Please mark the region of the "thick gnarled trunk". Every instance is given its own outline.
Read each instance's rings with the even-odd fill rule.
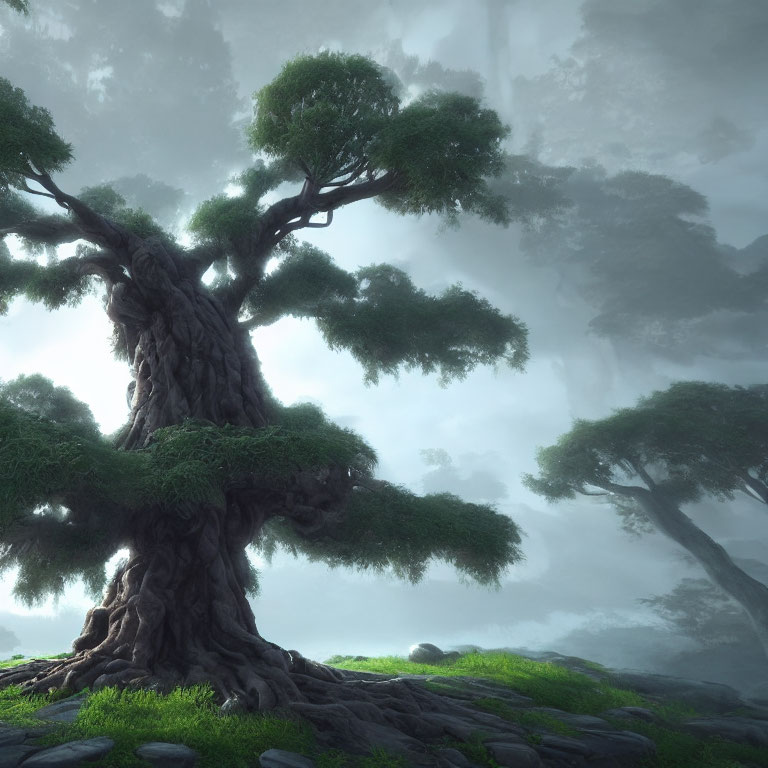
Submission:
[[[206,419],[218,425],[229,424],[259,428],[266,425],[265,386],[260,374],[258,361],[247,331],[238,327],[237,318],[226,313],[222,304],[202,285],[185,275],[185,265],[156,241],[149,244],[144,243],[131,253],[131,280],[110,285],[107,313],[119,325],[132,363],[135,385],[132,397],[130,426],[117,447],[128,449],[144,447],[155,429],[180,423],[186,418]]]
[[[123,535],[130,555],[109,583],[102,605],[89,610],[81,635],[73,642],[74,657],[61,660],[37,660],[0,672],[0,688],[17,683],[26,693],[45,693],[53,689],[147,688],[166,694],[176,687],[210,683],[222,712],[279,710],[313,723],[319,745],[365,756],[377,745],[405,756],[418,765],[436,765],[426,745],[455,734],[456,728],[502,734],[510,732],[507,721],[431,692],[409,680],[373,681],[308,660],[295,650],[287,651],[261,637],[246,593],[248,567],[245,549],[272,515],[286,516],[300,534],[317,535],[327,512],[341,505],[353,486],[346,468],[332,467],[320,473],[297,472],[279,489],[251,487],[228,491],[222,506],[200,503],[148,507],[133,514]],[[145,447],[156,429],[181,423],[187,417],[256,428],[266,426],[265,389],[250,339],[212,294],[184,274],[183,263],[157,243],[144,243],[131,253],[130,280],[116,275],[109,285],[108,316],[121,326],[136,378],[130,422],[116,443],[125,451]]]

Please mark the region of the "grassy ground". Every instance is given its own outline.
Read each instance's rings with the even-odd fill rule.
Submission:
[[[200,753],[199,768],[252,768],[258,765],[258,755],[270,747],[301,753],[314,760],[319,768],[407,768],[403,759],[378,751],[366,758],[353,757],[337,750],[319,750],[308,724],[283,712],[219,717],[210,687],[197,686],[162,696],[146,691],[120,692],[110,687],[91,693],[74,723],[63,725],[35,741],[40,746],[51,746],[71,740],[106,736],[114,740],[115,746],[105,759],[90,764],[97,768],[138,768],[149,765],[133,755],[134,748],[147,741],[183,743]],[[550,707],[577,714],[596,715],[607,709],[624,706],[643,706],[664,717],[664,727],[640,721],[614,720],[617,727],[646,735],[656,743],[659,756],[645,765],[649,768],[768,768],[768,750],[720,740],[704,741],[678,731],[675,724],[698,713],[678,703],[659,707],[634,692],[612,687],[549,663],[535,662],[513,654],[494,651],[468,654],[457,660],[437,665],[416,664],[399,657],[385,657],[354,662],[352,657],[333,657],[325,662],[337,668],[394,674],[434,674],[442,677],[469,676],[503,683],[516,692],[532,698],[537,706]],[[535,745],[544,729],[569,736],[575,731],[550,714],[511,708],[496,697],[474,701],[475,706],[519,724],[528,731],[528,742]],[[41,725],[30,713],[63,697],[62,692],[29,697],[13,686],[0,690],[0,722],[16,725]],[[481,744],[482,735],[479,731],[471,744],[446,739],[444,745],[459,749],[472,761],[488,768],[499,768]],[[426,682],[425,686],[438,693],[449,694],[451,685]],[[0,663],[0,669],[25,662],[17,658]],[[43,658],[66,658],[69,653]]]

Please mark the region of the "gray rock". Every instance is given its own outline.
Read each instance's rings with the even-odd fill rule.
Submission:
[[[664,699],[671,699],[685,703],[700,711],[715,713],[724,713],[745,705],[745,703],[736,689],[724,684],[705,681],[695,681],[663,675],[644,673],[631,670],[617,670],[610,673],[609,682],[618,687],[626,687],[651,698]]]
[[[445,768],[455,767],[456,768],[468,768],[471,764],[470,762],[464,754],[457,750],[452,748],[446,748],[438,751],[437,754],[441,766],[445,766]]]
[[[689,720],[683,723],[683,727],[690,732],[698,736],[719,736],[739,743],[746,744],[756,747],[768,747],[768,721],[742,717],[734,716],[732,717],[722,717],[700,718]]]
[[[624,707],[609,709],[599,715],[604,718],[609,717],[627,719],[639,719],[653,723],[660,722],[661,718],[651,710],[641,707],[626,706]]]
[[[304,756],[289,751],[278,749],[269,749],[262,753],[259,758],[259,763],[262,768],[314,768],[315,764],[312,760]]]
[[[154,766],[163,766],[163,768],[194,768],[199,756],[198,752],[182,744],[159,742],[146,742],[133,751],[136,756],[148,761]]]
[[[136,381],[132,380],[127,386],[126,395],[126,399],[129,410],[132,406],[132,403],[134,394],[136,387]]]
[[[71,741],[61,745],[42,749],[24,760],[24,768],[75,768],[85,760],[92,761],[100,758],[107,754],[114,746],[114,741],[105,737],[97,737],[92,739]],[[0,751],[0,760],[3,756]]]
[[[502,766],[514,766],[514,768],[542,768],[544,765],[541,758],[534,748],[523,744],[504,741],[489,740],[484,742],[484,745],[494,760]]]
[[[593,756],[606,761],[610,760],[623,761],[627,759],[644,759],[654,756],[656,752],[656,744],[646,736],[628,731],[580,730],[579,740],[592,751]]]
[[[457,652],[446,653],[436,646],[429,643],[421,643],[411,647],[410,650],[408,660],[415,663],[432,664],[459,658],[461,654]]]

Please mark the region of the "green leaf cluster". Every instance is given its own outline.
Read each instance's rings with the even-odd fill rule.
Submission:
[[[431,91],[401,110],[383,129],[372,153],[374,165],[397,173],[398,184],[377,199],[388,209],[404,214],[440,213],[455,221],[460,212],[474,213],[495,223],[508,223],[509,219],[505,200],[502,196],[492,193],[485,180],[486,176],[498,176],[504,170],[504,156],[500,143],[510,132],[493,110],[483,109],[477,99],[462,94]]]
[[[698,381],[674,382],[668,389],[640,399],[638,409],[651,415],[654,425],[651,437],[656,458],[669,470],[676,468],[683,470],[707,492],[722,498],[732,498],[733,491],[741,484],[738,475],[748,471],[764,486],[768,480],[768,387],[764,385],[745,387]]]
[[[156,430],[147,449],[128,452],[115,450],[99,431],[87,406],[74,398],[68,389],[54,386],[49,379],[38,375],[21,377],[0,387],[0,522],[57,497],[84,492],[133,510],[144,505],[205,501],[220,503],[225,489],[248,481],[273,482],[278,485],[297,471],[320,469],[336,464],[369,475],[376,463],[376,454],[359,435],[328,422],[322,413],[311,405],[277,409],[278,423],[261,430],[187,420],[182,424]]]
[[[230,486],[253,480],[264,484],[265,478],[279,486],[281,480],[300,470],[320,469],[332,465],[344,466],[368,474],[375,463],[375,453],[362,439],[353,433],[326,422],[311,428],[289,428],[277,424],[258,430],[228,425],[222,427],[206,426],[187,421],[183,424],[156,430],[147,449],[151,455],[150,476],[146,479],[149,495],[168,504],[185,501],[206,501],[219,500],[221,491]]]
[[[560,437],[555,445],[539,449],[537,459],[541,471],[538,477],[524,475],[524,482],[530,489],[551,501],[572,497],[577,493],[589,493],[588,486],[608,489],[611,483],[622,483],[626,477],[640,477],[639,469],[646,469],[654,480],[655,489],[676,504],[697,501],[704,493],[723,500],[732,498],[735,491],[744,489],[744,478],[749,471],[754,481],[765,488],[768,470],[768,387],[730,387],[719,384],[691,381],[674,383],[668,389],[640,399],[636,407],[619,409],[610,417],[597,421],[576,420],[571,431]]]
[[[23,188],[24,177],[29,173],[29,161],[39,171],[52,172],[61,170],[72,158],[72,146],[64,141],[56,134],[52,118],[48,110],[29,104],[23,90],[15,87],[5,78],[0,77],[0,191],[9,187]]]
[[[333,349],[348,349],[364,367],[366,384],[377,383],[381,374],[396,375],[401,364],[407,369],[418,367],[426,374],[440,370],[440,383],[443,387],[452,379],[463,379],[475,366],[503,361],[521,371],[528,359],[527,327],[515,317],[503,315],[475,293],[463,290],[460,284],[450,286],[439,296],[430,296],[415,287],[406,272],[386,264],[370,265],[351,274],[334,265],[329,256],[313,246],[305,243],[292,249],[292,253],[249,294],[243,306],[252,315],[248,325],[267,325],[287,315],[315,318],[327,344]]]
[[[10,228],[21,222],[36,218],[40,215],[39,211],[25,199],[20,195],[7,187],[4,188],[0,187],[0,229]]]
[[[22,375],[7,383],[0,382],[0,398],[15,407],[53,423],[68,426],[72,431],[79,432],[90,439],[97,439],[101,434],[98,426],[88,405],[74,397],[70,389],[66,387],[56,387],[51,380],[39,374]]]
[[[126,206],[125,198],[120,194],[109,184],[102,184],[81,189],[78,195],[78,199],[98,213],[123,227],[140,238],[156,237],[168,248],[174,248],[176,244],[175,238],[158,224],[151,215],[142,209],[134,209]]]
[[[249,140],[254,148],[286,160],[305,171],[313,181],[322,185],[362,167],[368,162],[371,146],[386,121],[398,109],[398,100],[379,67],[371,60],[362,56],[325,52],[315,56],[300,56],[285,65],[274,80],[255,94],[256,108],[254,120],[248,131]]]
[[[354,276],[335,265],[329,255],[317,248],[305,242],[292,248],[290,254],[283,259],[278,268],[264,278],[248,296],[243,307],[258,325],[268,325],[287,315],[298,317],[317,317],[329,302],[356,297],[358,282]]]
[[[330,566],[382,572],[390,566],[398,578],[407,579],[414,584],[422,579],[431,559],[444,560],[456,568],[464,584],[467,576],[480,584],[500,588],[499,577],[508,566],[522,559],[520,531],[511,519],[495,511],[492,506],[467,503],[450,494],[432,494],[419,497],[404,488],[376,480],[369,488],[358,487],[354,490],[337,522],[329,524],[320,536],[304,537],[280,519],[269,521],[264,530],[264,536],[255,547],[270,562],[278,544],[295,557],[303,554],[311,561],[322,561]]]
[[[236,240],[256,231],[258,226],[259,217],[263,211],[246,196],[236,196],[232,197],[220,194],[206,200],[198,206],[188,225],[188,229],[198,240],[209,239],[216,241],[231,241]]]
[[[43,266],[34,262],[12,258],[7,250],[0,249],[0,315],[6,315],[11,300],[18,295],[23,295],[30,301],[43,303],[49,311],[65,306],[75,306],[94,289],[93,278],[79,272],[80,261],[76,256]]]
[[[425,375],[440,369],[440,383],[443,387],[453,378],[461,380],[478,364],[488,364],[503,360],[512,368],[522,369],[528,358],[526,327],[514,317],[503,315],[486,301],[456,285],[449,287],[438,297],[433,297],[416,288],[406,273],[390,265],[380,264],[359,269],[355,275],[360,286],[357,298],[326,304],[318,318],[318,326],[331,349],[346,348],[364,366],[366,383],[377,383],[380,374],[397,375],[400,364],[407,369],[419,367]]]
[[[0,533],[10,524],[26,516],[35,508],[71,494],[83,494],[117,504],[125,501],[126,492],[135,481],[131,476],[142,462],[141,456],[119,455],[104,441],[93,435],[83,413],[78,421],[54,421],[40,416],[30,407],[29,398],[19,398],[27,407],[19,407],[4,396],[0,398]],[[70,398],[65,395],[57,400],[51,396],[48,401],[50,408],[40,407],[44,411],[51,411],[56,406],[72,406]]]

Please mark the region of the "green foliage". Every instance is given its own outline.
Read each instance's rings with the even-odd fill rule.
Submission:
[[[221,427],[199,425],[188,420],[184,424],[155,430],[150,446],[151,466],[146,479],[148,498],[156,498],[170,505],[185,501],[207,501],[221,504],[221,491],[231,485],[250,479],[266,478],[279,485],[279,481],[297,470],[318,469],[335,464],[352,468],[367,474],[375,464],[375,453],[363,440],[350,431],[325,422],[313,428],[292,429],[277,425],[258,430],[228,425]]]
[[[115,216],[119,210],[126,206],[125,198],[120,194],[109,184],[103,184],[95,186],[81,188],[77,198],[98,213],[110,218]]]
[[[188,229],[198,240],[209,239],[217,241],[231,241],[248,235],[257,229],[259,217],[262,212],[247,196],[229,197],[221,193],[199,204],[188,225]]]
[[[488,180],[488,187],[492,193],[502,199],[511,219],[522,222],[528,230],[539,223],[565,212],[574,203],[562,192],[562,185],[575,170],[570,167],[548,167],[524,155],[505,156],[502,174]]]
[[[521,370],[528,358],[526,327],[514,317],[502,315],[486,301],[456,285],[451,286],[438,297],[432,297],[415,287],[405,272],[389,265],[379,264],[357,270],[356,277],[360,285],[357,298],[323,305],[317,324],[331,349],[346,348],[365,367],[365,383],[377,383],[380,374],[396,375],[400,364],[409,369],[419,366],[424,374],[440,369],[440,385],[445,386],[452,377],[461,380],[478,364],[491,364],[502,358],[510,367]]]
[[[388,122],[375,145],[372,158],[377,166],[397,173],[399,181],[394,189],[380,196],[379,201],[386,207],[399,213],[442,213],[453,221],[461,211],[474,213],[495,223],[508,224],[509,217],[504,198],[491,192],[483,177],[500,175],[504,168],[504,158],[500,142],[510,133],[493,110],[483,109],[477,99],[460,94],[432,91],[416,100]]]
[[[276,408],[277,424],[259,431],[227,425],[221,428],[188,420],[184,424],[157,430],[148,448],[127,452],[114,449],[108,438],[101,437],[86,406],[44,378],[32,375],[3,386],[0,396],[0,542],[10,545],[0,558],[0,572],[19,564],[22,568],[14,594],[31,604],[44,599],[49,592],[60,596],[66,580],[82,576],[95,597],[106,583],[103,564],[122,544],[118,537],[133,513],[148,509],[175,516],[186,514],[187,505],[200,502],[223,506],[225,490],[248,482],[279,491],[296,470],[319,470],[332,465],[347,467],[368,476],[377,462],[375,453],[360,437],[327,421],[320,410],[310,405]],[[67,505],[90,510],[88,526],[69,526],[65,519]],[[250,568],[246,586],[256,585],[256,572]]]
[[[29,104],[22,89],[14,87],[7,79],[0,77],[0,191],[9,187],[22,188],[24,176],[29,173],[29,161],[39,171],[51,172],[61,170],[72,158],[71,145],[65,142],[55,133],[53,121],[48,110]]]
[[[649,598],[638,598],[637,602],[650,606],[666,623],[673,630],[696,640],[704,647],[710,648],[739,642],[751,645],[759,644],[753,625],[743,608],[708,579],[683,578],[670,593]]]
[[[75,400],[66,388],[57,388],[41,376],[21,377],[0,390],[0,519],[61,496],[83,491],[132,509],[155,503],[166,505],[202,501],[220,503],[224,490],[247,479],[279,481],[298,470],[320,469],[332,465],[344,466],[369,475],[376,463],[376,454],[360,437],[327,421],[320,411],[308,405],[280,409],[279,417],[284,423],[257,430],[229,425],[221,427],[189,420],[177,425],[156,430],[148,448],[130,452],[116,451],[99,434],[86,405]]]
[[[761,385],[746,388],[699,381],[675,382],[667,390],[657,391],[639,401],[638,408],[651,415],[654,421],[652,437],[654,449],[659,461],[669,469],[683,470],[706,491],[722,499],[733,499],[733,491],[741,488],[739,473],[749,472],[764,485],[768,479],[768,387]]]
[[[279,158],[268,164],[261,160],[257,160],[253,166],[233,177],[233,183],[242,186],[245,195],[256,201],[260,200],[265,194],[275,189],[283,183],[303,180],[303,174],[283,158]]]
[[[129,476],[144,460],[139,454],[118,454],[100,438],[85,405],[75,400],[66,388],[54,388],[51,382],[36,376],[20,378],[3,386],[0,398],[0,529],[12,517],[69,494],[87,490],[92,496],[116,502],[123,501],[124,487],[121,481],[138,482]],[[41,394],[39,400],[35,400],[34,392]]]
[[[329,302],[345,298],[350,299],[357,295],[357,281],[354,276],[334,265],[329,255],[307,243],[303,243],[293,249],[277,268],[262,280],[246,299],[243,308],[250,313],[258,325],[268,325],[286,315],[298,317],[317,317]]]
[[[269,562],[278,543],[296,557],[301,553],[311,561],[322,561],[333,567],[372,569],[379,572],[390,566],[398,577],[415,584],[421,580],[432,557],[453,564],[465,584],[467,575],[478,583],[499,588],[499,577],[506,567],[523,558],[519,549],[520,531],[512,520],[490,506],[467,503],[450,494],[434,494],[418,497],[404,488],[375,480],[370,488],[356,487],[345,506],[340,520],[328,525],[320,537],[307,538],[296,533],[288,522],[277,519],[269,522],[257,547]]]
[[[255,236],[259,230],[259,218],[263,212],[263,206],[259,205],[259,199],[286,181],[295,181],[302,177],[283,158],[267,165],[261,159],[250,168],[230,179],[232,183],[242,188],[242,193],[231,197],[221,194],[204,201],[196,210],[188,223],[187,228],[198,241],[211,240],[219,242],[231,242],[250,235]]]
[[[26,200],[17,193],[7,187],[0,186],[0,229],[10,228],[23,221],[33,219],[39,216],[40,212]]]
[[[430,296],[415,287],[405,272],[387,264],[373,265],[360,269],[353,275],[335,266],[328,255],[311,245],[304,243],[292,249],[290,255],[249,294],[243,308],[251,314],[251,325],[267,325],[287,315],[315,318],[326,341],[332,349],[348,349],[364,367],[366,384],[377,383],[381,374],[396,375],[401,364],[407,369],[419,367],[425,375],[440,369],[440,385],[445,386],[452,378],[463,379],[476,365],[495,363],[502,360],[515,369],[522,370],[528,358],[527,329],[517,318],[502,315],[486,301],[456,285],[451,286],[438,297]]]
[[[23,295],[30,301],[43,303],[49,311],[64,306],[76,306],[87,295],[92,292],[94,286],[92,277],[79,273],[79,258],[73,257],[43,266],[31,261],[13,259],[8,251],[0,251],[0,315],[6,314],[11,300],[18,295]]]
[[[524,475],[525,486],[551,501],[573,497],[576,492],[585,493],[589,485],[607,489],[613,483],[620,483],[627,477],[640,477],[639,469],[653,468],[655,489],[676,505],[694,501],[706,493],[721,499],[732,498],[734,491],[743,489],[743,476],[750,469],[757,469],[757,479],[764,484],[768,452],[768,388],[763,386],[746,389],[702,382],[677,382],[665,391],[641,399],[636,407],[616,410],[613,416],[597,421],[576,420],[570,432],[560,437],[556,445],[539,449],[537,459],[542,473],[537,477]]]
[[[86,436],[93,439],[100,437],[100,430],[88,405],[74,397],[68,387],[56,387],[52,381],[39,374],[22,375],[7,383],[0,382],[0,398],[21,410],[57,424],[69,426],[73,431],[81,432]]]
[[[274,80],[254,95],[257,102],[255,117],[248,134],[252,146],[272,156],[282,158],[308,173],[313,180],[320,184],[327,183],[365,165],[368,161],[371,145],[387,119],[397,110],[398,101],[376,63],[362,56],[324,52],[316,56],[301,56],[286,64]]]
[[[175,247],[175,239],[158,224],[145,210],[126,207],[124,197],[113,189],[109,183],[81,189],[78,195],[79,199],[98,213],[113,221],[139,237],[143,238],[158,237],[166,247]]]

